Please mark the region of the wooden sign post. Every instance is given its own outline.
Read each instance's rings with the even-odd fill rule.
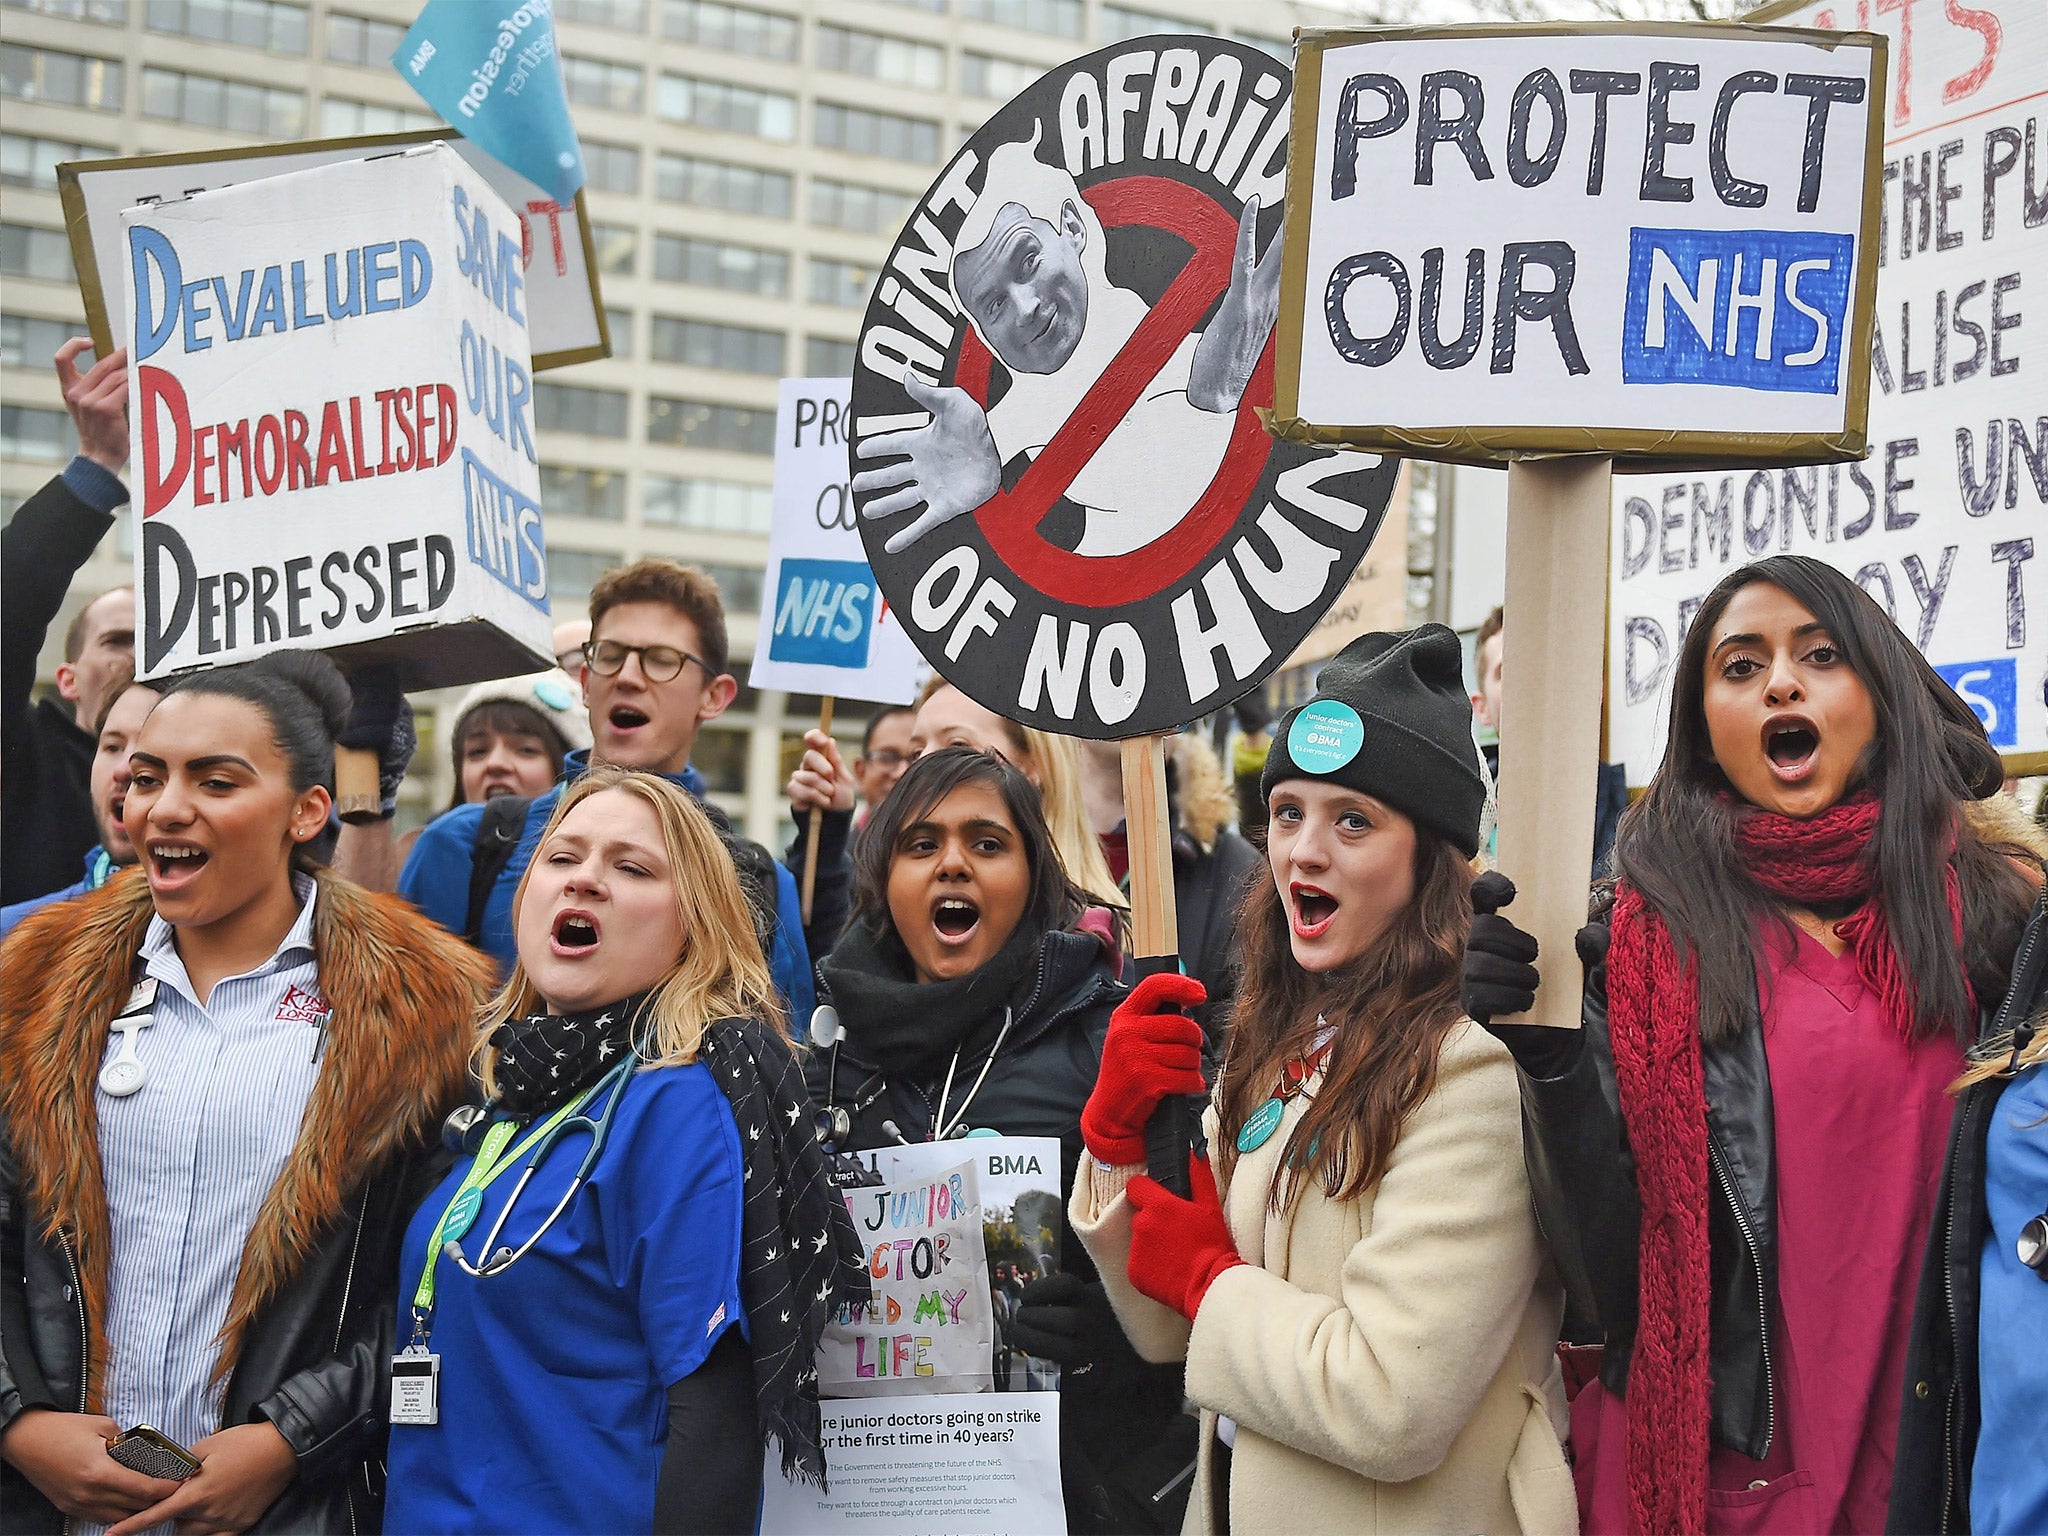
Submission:
[[[800,920],[806,925],[811,922],[823,812],[821,807],[813,806],[808,813],[808,835],[800,891]],[[835,704],[835,696],[825,695],[821,700],[818,729],[827,735],[831,734]]]
[[[1165,736],[1153,735],[1122,740],[1122,769],[1131,905],[1131,948],[1137,977],[1178,970],[1177,913],[1172,860],[1172,822],[1165,775]],[[1200,1129],[1201,1101],[1175,1095],[1162,1100],[1145,1129],[1149,1175],[1183,1198],[1191,1196],[1187,1158]]]
[[[1503,669],[1500,775],[1499,862],[1518,883],[1510,918],[1538,940],[1541,984],[1526,1022],[1577,1026],[1583,978],[1572,947],[1575,933],[1586,922],[1597,774],[1612,460],[1602,457],[1524,460],[1509,467],[1506,622],[1515,638],[1512,658]]]

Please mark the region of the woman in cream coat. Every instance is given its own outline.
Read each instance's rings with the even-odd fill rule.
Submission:
[[[1523,1163],[1517,1081],[1507,1051],[1458,1012],[1457,986],[1483,786],[1477,772],[1455,636],[1433,625],[1403,636],[1365,635],[1325,666],[1319,695],[1283,724],[1265,772],[1272,877],[1250,893],[1242,927],[1247,959],[1228,1054],[1204,1123],[1210,1150],[1189,1165],[1195,1198],[1183,1201],[1144,1174],[1144,1126],[1163,1096],[1202,1092],[1199,1029],[1174,1009],[1200,1002],[1200,984],[1178,976],[1149,977],[1115,1014],[1082,1130],[1089,1146],[1071,1197],[1071,1221],[1100,1268],[1122,1325],[1144,1357],[1186,1360],[1188,1396],[1202,1409],[1202,1447],[1188,1532],[1565,1532],[1577,1528],[1573,1485],[1560,1446],[1566,1407],[1553,1351],[1562,1302],[1545,1266]]]

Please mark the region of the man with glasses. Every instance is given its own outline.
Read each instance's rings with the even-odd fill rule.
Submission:
[[[786,788],[797,832],[783,859],[791,872],[802,871],[809,841],[809,811],[822,810],[812,916],[804,931],[811,954],[823,955],[842,933],[851,910],[851,864],[847,854],[849,835],[857,833],[912,762],[911,734],[917,710],[907,705],[883,705],[871,716],[863,734],[861,755],[849,769],[833,737],[813,727],[804,737],[806,751]],[[861,810],[854,813],[857,792]]]
[[[732,834],[726,814],[704,798],[705,782],[689,761],[700,728],[730,707],[739,685],[729,671],[725,616],[715,583],[701,571],[661,559],[646,559],[605,573],[590,592],[590,639],[583,648],[581,672],[594,746],[567,756],[564,781],[582,774],[594,760],[660,774],[694,794],[733,850],[742,880],[764,918],[764,944],[776,981],[799,1029],[807,1022],[815,1000],[794,878],[763,849]],[[515,951],[511,922],[512,897],[559,797],[560,785],[518,808],[504,805],[511,796],[454,808],[423,829],[400,878],[399,892],[446,928],[471,940],[509,970]]]

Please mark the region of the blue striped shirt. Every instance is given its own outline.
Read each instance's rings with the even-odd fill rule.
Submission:
[[[111,1225],[104,1410],[123,1430],[145,1422],[187,1447],[219,1429],[225,1382],[209,1385],[247,1239],[262,1204],[298,1140],[306,1105],[318,1074],[327,1007],[318,983],[312,940],[315,884],[306,876],[293,877],[302,911],[272,957],[249,972],[220,981],[202,1006],[178,954],[170,925],[153,917],[139,955],[143,975],[156,981],[153,1021],[136,1034],[135,1052],[148,1074],[142,1088],[125,1098],[97,1092],[100,1152]],[[113,1031],[104,1058],[120,1055],[123,1035]],[[72,1528],[97,1536],[105,1527],[81,1522]]]

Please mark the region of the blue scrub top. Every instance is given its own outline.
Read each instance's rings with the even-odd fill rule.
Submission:
[[[648,1531],[667,1426],[667,1387],[698,1369],[725,1328],[745,1324],[738,1288],[743,1178],[737,1123],[709,1070],[701,1064],[639,1071],[622,1091],[606,1149],[583,1189],[534,1249],[498,1276],[476,1279],[445,1258],[438,1265],[430,1347],[440,1355],[439,1424],[391,1430],[386,1530],[395,1533]],[[534,1174],[499,1240],[515,1249],[532,1234],[567,1189],[590,1139],[566,1134]],[[398,1340],[412,1335],[411,1305],[429,1236],[474,1159],[463,1158],[413,1217],[402,1247]],[[462,1242],[472,1264],[525,1166],[523,1156],[486,1189],[482,1210]]]
[[[2037,1065],[2015,1077],[1995,1103],[1986,1143],[1985,1194],[1991,1226],[1981,1254],[1979,1310],[1979,1392],[1982,1414],[1969,1497],[1970,1526],[1979,1534],[2048,1532],[2048,1357],[2048,1284],[2018,1261],[2016,1241],[2026,1222],[2048,1210],[2048,1066]]]

